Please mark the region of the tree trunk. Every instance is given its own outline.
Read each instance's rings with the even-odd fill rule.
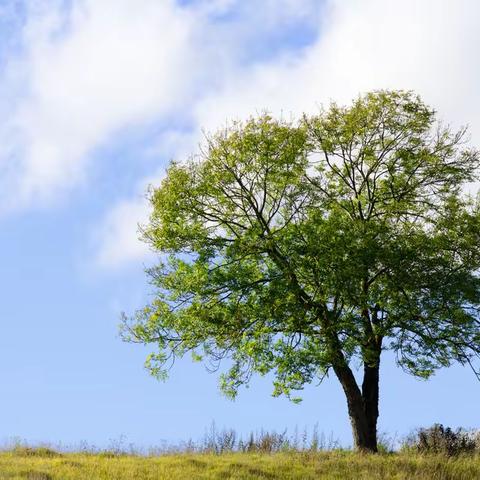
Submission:
[[[373,451],[377,451],[377,421],[379,414],[379,364],[380,358],[374,366],[364,365],[364,377],[362,385],[362,395],[367,425],[368,438],[367,443],[372,447]]]
[[[352,428],[354,444],[354,448],[359,451],[370,452],[377,452],[377,429],[379,386],[379,363],[375,366],[364,365],[364,379],[361,391],[349,366],[346,364],[342,366],[334,366],[334,371],[342,386],[347,400],[348,412]]]

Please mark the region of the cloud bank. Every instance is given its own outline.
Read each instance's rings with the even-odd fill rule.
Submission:
[[[227,0],[182,2],[145,0],[82,0],[67,9],[49,1],[43,9],[32,1],[22,32],[22,48],[5,67],[2,83],[10,99],[2,110],[0,134],[5,150],[1,153],[3,210],[56,202],[88,177],[93,150],[111,141],[126,127],[138,128],[159,121],[166,125],[162,134],[144,146],[164,159],[148,178],[134,180],[139,185],[135,198],[124,198],[107,213],[96,229],[97,259],[102,266],[113,267],[143,258],[147,250],[137,241],[137,223],[146,219],[147,207],[142,197],[147,184],[162,176],[166,156],[182,158],[197,147],[203,129],[214,130],[230,119],[244,118],[263,110],[286,115],[315,111],[319,104],[335,100],[346,103],[358,93],[380,88],[414,89],[439,111],[439,116],[457,125],[470,124],[473,142],[480,142],[480,67],[475,50],[480,43],[480,4],[474,0],[329,0],[268,0],[264,2]],[[188,124],[188,131],[178,129],[178,124]],[[311,34],[303,39],[304,30]]]
[[[95,2],[90,0],[76,3],[68,13],[52,6],[41,11],[31,6],[23,32],[24,51],[9,65],[7,74],[22,82],[22,91],[16,93],[18,97],[8,117],[2,124],[3,137],[9,146],[7,152],[2,152],[3,163],[10,163],[8,175],[2,179],[15,194],[4,208],[27,207],[38,202],[51,202],[84,178],[91,150],[109,139],[117,130],[130,124],[146,122],[156,116],[167,116],[180,107],[198,80],[195,75],[185,76],[186,69],[194,70],[199,57],[193,55],[193,18],[170,1],[156,2],[141,0],[134,2],[124,0]]]

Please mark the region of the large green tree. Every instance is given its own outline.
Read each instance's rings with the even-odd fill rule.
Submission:
[[[187,162],[171,164],[161,185],[151,191],[152,214],[143,237],[164,260],[148,272],[156,293],[151,303],[124,322],[124,339],[158,346],[146,362],[153,375],[164,376],[169,361],[190,351],[194,357],[215,363],[227,357],[227,370],[220,379],[223,390],[231,396],[256,373],[274,375],[274,395],[290,395],[306,384],[331,372],[338,378],[345,394],[356,449],[377,451],[376,425],[379,412],[379,371],[382,351],[393,350],[400,367],[416,376],[427,378],[438,368],[458,362],[472,366],[480,351],[480,202],[464,194],[464,185],[475,180],[479,164],[479,152],[465,147],[465,130],[454,132],[436,121],[435,112],[409,91],[376,91],[360,97],[346,108],[335,104],[317,114],[293,123],[263,115],[243,123],[236,123],[208,138],[202,151]]]

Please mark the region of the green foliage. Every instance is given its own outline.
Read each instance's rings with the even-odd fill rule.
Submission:
[[[396,352],[398,364],[415,376],[427,378],[438,368],[457,362],[471,365],[480,352],[479,308],[480,304],[480,201],[462,194],[464,184],[477,178],[479,153],[464,146],[465,129],[455,132],[436,123],[435,112],[411,92],[380,91],[361,96],[348,107],[333,105],[316,115],[292,123],[265,115],[235,124],[209,138],[202,152],[185,163],[172,163],[160,186],[151,190],[152,215],[144,230],[144,238],[164,261],[147,272],[155,289],[155,299],[132,318],[124,318],[123,333],[125,340],[157,345],[146,364],[153,374],[163,379],[170,361],[189,352],[216,368],[220,359],[229,358],[230,369],[221,376],[221,388],[233,398],[240,386],[248,382],[253,373],[274,373],[274,395],[289,394],[315,379],[321,379],[333,367],[345,367],[354,359],[367,366],[378,366],[381,350],[391,349]]]

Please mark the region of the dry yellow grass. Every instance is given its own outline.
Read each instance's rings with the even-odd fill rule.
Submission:
[[[103,454],[69,454],[55,455],[47,450],[38,452],[22,450],[0,453],[0,479],[17,480],[128,480],[184,480],[188,479],[217,480],[223,479],[240,480],[275,479],[296,480],[322,479],[329,480],[398,480],[402,479],[409,480],[423,479],[436,480],[472,480],[480,479],[480,456],[475,456],[450,458],[439,456],[425,456],[406,454],[363,455],[347,452],[255,454],[251,453],[235,453],[219,455],[205,454],[179,454],[156,457],[122,456],[110,456]]]

